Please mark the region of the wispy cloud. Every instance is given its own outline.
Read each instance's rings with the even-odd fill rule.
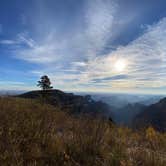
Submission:
[[[86,19],[87,29],[86,27],[85,32],[87,39],[86,43],[87,42],[92,51],[90,53],[95,55],[102,50],[109,38],[110,39],[112,36],[113,26],[114,20],[115,22],[114,18],[117,6],[116,5],[113,1],[107,0],[102,1],[100,0],[96,0],[94,1],[88,1],[87,5]]]
[[[103,48],[105,44],[110,37],[109,33],[111,32],[112,28],[113,20],[116,7],[112,1],[104,0],[106,1],[96,0],[92,2],[87,1],[85,10],[85,14],[82,18],[84,19],[84,28],[82,28],[82,24],[76,26],[72,25],[75,29],[75,31],[71,30],[67,31],[67,35],[64,36],[62,33],[56,32],[56,29],[57,24],[53,21],[51,26],[44,29],[43,36],[41,36],[35,40],[31,38],[23,33],[18,35],[19,42],[25,43],[28,47],[16,50],[17,58],[19,58],[31,62],[44,64],[45,63],[61,62],[69,65],[71,62],[84,61],[88,61],[92,57],[96,56]],[[35,25],[38,24],[39,19],[37,17]],[[42,13],[46,12],[44,8],[42,8]],[[49,18],[44,20],[50,20],[50,16]],[[52,29],[53,26],[55,29]]]
[[[161,19],[159,22],[149,26],[142,35],[124,45],[114,44],[126,27],[130,26],[133,20],[138,17],[138,11],[133,14],[127,13],[124,17],[124,12],[118,11],[119,7],[115,1],[111,0],[95,0],[93,1],[85,1],[85,3],[83,15],[79,16],[80,23],[73,23],[68,25],[64,28],[63,26],[59,28],[61,22],[55,21],[54,16],[50,14],[42,4],[38,5],[40,8],[40,13],[36,14],[31,23],[33,33],[23,32],[17,35],[15,40],[4,40],[0,41],[0,44],[13,45],[17,46],[13,50],[14,57],[31,63],[40,65],[40,68],[36,68],[36,70],[30,71],[33,75],[38,76],[44,74],[48,74],[56,85],[54,86],[65,89],[96,89],[99,87],[104,90],[121,88],[122,89],[132,88],[155,87],[165,86],[166,78],[166,26],[166,18]],[[126,66],[123,71],[117,71],[114,65],[119,60],[124,60]],[[25,13],[23,17],[23,22],[25,22]],[[26,23],[29,21],[26,18]]]
[[[103,57],[99,57],[90,63],[88,68],[91,69],[87,73],[90,78],[95,78],[99,77],[103,78],[108,77],[109,79],[109,76],[116,75],[113,70],[112,66],[114,63],[114,59],[125,59],[128,63],[126,71],[122,71],[130,77],[124,80],[120,81],[120,82],[120,84],[125,85],[127,83],[130,88],[131,83],[133,83],[133,87],[157,87],[164,86],[166,81],[166,46],[165,48],[166,40],[165,36],[166,34],[166,20],[165,18],[161,20],[158,23],[151,26],[146,30],[144,34],[126,46],[119,47],[114,51],[107,55]],[[116,81],[115,82],[118,88],[119,83],[119,82]],[[128,80],[130,83],[128,84]]]
[[[0,79],[0,82],[1,90],[8,91],[9,90],[13,90],[11,89],[16,90],[24,90],[35,89],[34,86],[31,86],[23,82],[11,81],[1,81]]]
[[[0,81],[0,84],[15,85],[25,85],[25,83],[23,82],[9,81]]]
[[[13,40],[2,40],[1,39],[0,44],[9,45],[13,45],[17,44],[17,42]]]

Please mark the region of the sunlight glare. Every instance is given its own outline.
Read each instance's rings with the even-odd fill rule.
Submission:
[[[121,72],[125,70],[126,66],[126,61],[121,59],[120,59],[116,61],[114,65],[115,70],[119,72]]]

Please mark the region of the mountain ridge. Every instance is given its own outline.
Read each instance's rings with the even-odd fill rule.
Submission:
[[[158,102],[149,106],[142,112],[135,117],[134,122],[135,120],[134,125],[135,128],[140,128],[145,127],[143,128],[150,126],[154,127],[155,129],[159,131],[164,132],[166,131],[166,97],[162,99]]]
[[[55,106],[55,107],[59,107],[63,110],[69,111],[69,113],[76,114],[86,114],[96,116],[94,115],[98,116],[99,115],[108,118],[112,121],[113,121],[110,115],[112,113],[110,113],[111,111],[109,105],[101,101],[96,101],[92,99],[90,95],[83,96],[79,95],[76,95],[72,93],[67,93],[57,89],[54,89],[52,90],[43,91],[39,90],[35,91],[31,91],[15,96],[17,97],[26,98],[37,99],[41,99],[43,94],[43,93],[47,93],[48,99],[48,103]]]

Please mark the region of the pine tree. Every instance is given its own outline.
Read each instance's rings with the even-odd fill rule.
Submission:
[[[51,82],[48,76],[46,75],[45,75],[40,78],[40,82],[39,80],[37,85],[38,86],[43,90],[50,90],[54,87],[51,86]]]

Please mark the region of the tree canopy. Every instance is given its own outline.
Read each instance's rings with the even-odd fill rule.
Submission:
[[[51,82],[48,76],[46,75],[45,75],[40,78],[40,82],[39,80],[37,85],[38,86],[43,90],[49,90],[53,88],[51,85]]]

